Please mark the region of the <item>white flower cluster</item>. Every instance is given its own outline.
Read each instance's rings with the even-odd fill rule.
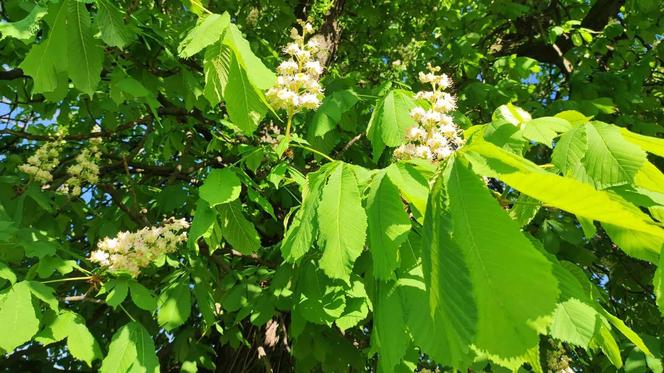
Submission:
[[[147,266],[160,256],[175,251],[178,244],[186,241],[189,224],[186,220],[170,218],[166,220],[162,226],[154,227],[147,227],[135,232],[120,232],[113,238],[105,238],[97,244],[97,249],[90,254],[90,261],[95,262],[113,272],[125,272],[134,277],[138,276],[141,269]]]
[[[320,37],[311,37],[305,43],[306,37],[314,32],[312,24],[298,20],[303,29],[301,35],[295,27],[291,31],[291,37],[293,41],[284,48],[284,53],[290,56],[288,60],[282,62],[277,68],[278,76],[276,86],[268,90],[267,97],[271,104],[278,109],[285,109],[292,115],[304,109],[316,109],[320,104],[323,97],[323,90],[319,83],[319,79],[323,69],[319,61],[314,58],[321,46]]]
[[[99,147],[101,143],[101,138],[90,138],[91,147],[83,150],[76,156],[74,164],[67,168],[67,173],[70,177],[58,188],[58,192],[72,196],[80,196],[83,183],[96,184],[99,178],[99,168],[98,163],[100,159],[100,152]],[[100,132],[100,128],[96,125],[92,132]]]
[[[261,135],[259,139],[260,142],[267,145],[274,146],[278,144],[278,137],[281,133],[281,129],[276,125],[272,122],[270,122],[261,129],[260,134]]]
[[[399,159],[421,158],[435,161],[439,161],[448,157],[465,142],[460,135],[461,131],[454,123],[452,118],[448,113],[456,109],[456,100],[454,96],[444,91],[452,85],[451,79],[445,74],[437,75],[441,67],[433,67],[429,64],[427,73],[420,72],[419,78],[422,83],[429,83],[432,87],[432,91],[419,91],[414,98],[428,101],[429,110],[419,106],[411,110],[410,115],[418,124],[408,129],[406,135],[407,143],[395,149],[394,156]]]
[[[52,171],[58,166],[60,162],[59,157],[61,149],[65,142],[62,140],[58,140],[53,142],[47,142],[37,149],[36,152],[27,159],[27,163],[18,166],[19,170],[31,176],[36,181],[42,185],[50,183],[53,179]]]

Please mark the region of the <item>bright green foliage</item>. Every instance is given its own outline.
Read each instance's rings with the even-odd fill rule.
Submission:
[[[320,232],[318,242],[323,252],[320,262],[320,267],[329,277],[341,279],[350,285],[350,275],[355,261],[363,250],[366,238],[367,220],[366,212],[362,207],[362,201],[356,175],[350,166],[344,163],[339,163],[331,172],[321,194],[321,201],[317,210],[317,219]]]
[[[46,9],[39,5],[35,5],[27,16],[19,21],[0,24],[0,40],[9,37],[21,40],[26,42],[33,37],[39,29],[39,21],[47,14]]]
[[[410,94],[406,91],[397,89],[391,91],[382,99],[373,113],[367,129],[367,136],[371,141],[373,145],[373,153],[375,158],[379,157],[385,146],[395,147],[401,144],[405,135],[406,130],[417,123],[410,117],[409,112],[416,104]]]
[[[391,278],[393,270],[399,267],[398,249],[406,239],[410,228],[410,222],[399,195],[399,191],[391,179],[389,171],[385,171],[374,176],[367,197],[368,233],[368,241],[372,254],[374,273],[375,278],[386,280]]]
[[[203,372],[417,372],[590,371],[662,372],[664,312],[664,209],[663,10],[655,0],[459,1],[289,1],[3,0],[0,15],[0,371]],[[463,140],[450,156],[396,160],[394,148],[425,156],[444,140],[413,130],[415,123],[440,123],[433,113],[448,112]],[[288,87],[292,78],[316,94],[295,113],[271,107],[275,86]],[[452,79],[447,91],[456,99],[437,103],[424,99],[430,86],[419,77],[429,63]],[[302,29],[298,17],[312,23],[304,40],[321,48],[310,56],[288,44]],[[81,184],[81,196],[61,193],[71,176],[95,166],[100,170]],[[160,227],[181,226],[177,234]],[[100,155],[87,162],[90,150]]]
[[[431,311],[439,322],[445,322],[445,328],[455,328],[456,334],[472,337],[462,343],[472,344],[478,349],[505,361],[517,359],[537,344],[537,325],[528,325],[536,320],[549,314],[553,309],[558,292],[551,270],[551,264],[530,243],[519,231],[517,226],[491,197],[476,175],[471,172],[460,160],[456,159],[443,172],[445,190],[434,190],[432,195],[445,201],[441,215],[445,215],[452,226],[435,223],[440,216],[432,210],[432,226],[450,231],[436,234],[452,240],[456,246],[449,249],[461,251],[461,263],[455,267],[461,270],[460,277],[468,276],[467,289],[455,284],[454,291],[473,294],[469,311],[462,309],[455,312],[471,315],[476,312],[476,318],[470,320],[471,324],[459,323],[455,325],[445,318],[445,313],[437,315],[438,309],[446,310],[462,304],[451,300],[462,296],[445,296],[436,290],[451,286],[441,284],[447,280],[441,275],[451,267],[441,264],[442,257],[450,254],[436,252],[436,248],[446,247],[434,238],[428,243],[431,249],[429,286],[432,290],[430,298]],[[504,270],[511,267],[518,267],[519,271]]]
[[[105,373],[126,372],[159,372],[159,365],[154,350],[154,343],[151,336],[143,326],[136,322],[131,322],[121,328],[114,334],[110,345],[108,354],[102,364],[100,371]]]
[[[38,331],[39,325],[39,321],[32,302],[32,296],[29,288],[26,282],[19,282],[12,286],[7,294],[0,299],[0,333],[3,337],[0,340],[0,348],[5,351],[10,351],[30,340],[33,335]]]
[[[169,331],[183,324],[189,317],[191,310],[191,295],[188,283],[178,282],[169,285],[160,295],[158,301],[158,305],[157,320],[160,326]]]
[[[225,168],[225,169],[211,171],[203,184],[199,189],[199,194],[201,198],[209,203],[210,207],[231,202],[235,200],[239,197],[241,190],[241,183],[239,179],[232,169]]]

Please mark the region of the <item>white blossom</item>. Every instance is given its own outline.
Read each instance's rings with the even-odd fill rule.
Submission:
[[[99,147],[102,141],[101,137],[94,137],[90,139],[90,146],[82,151],[76,156],[74,164],[68,167],[67,172],[69,178],[58,189],[58,193],[67,194],[71,196],[79,196],[82,191],[82,187],[85,183],[92,184],[96,184],[99,179],[99,168],[98,163],[100,159],[101,155]],[[96,125],[93,128],[93,133],[97,133],[101,131],[100,127]]]
[[[175,251],[178,245],[186,241],[187,237],[186,229],[190,228],[187,220],[170,218],[164,221],[163,226],[145,227],[135,232],[120,232],[113,238],[107,237],[97,243],[97,250],[90,253],[89,261],[97,263],[111,272],[125,272],[134,277],[138,276],[142,268],[146,267],[159,257]]]
[[[29,175],[37,182],[41,185],[45,185],[51,182],[53,179],[52,171],[60,164],[59,158],[60,152],[65,143],[62,139],[45,143],[36,150],[35,153],[28,158],[26,163],[18,166],[18,169],[24,173]]]
[[[394,156],[399,159],[423,158],[433,161],[439,161],[447,158],[465,142],[460,136],[461,130],[454,124],[453,119],[448,113],[456,109],[456,98],[452,95],[443,91],[453,85],[451,80],[446,74],[438,74],[441,68],[428,65],[429,72],[419,72],[420,81],[431,85],[432,89],[428,91],[421,91],[414,95],[416,99],[427,101],[429,109],[419,106],[410,110],[410,115],[418,124],[406,130],[406,138],[408,142],[395,149]]]
[[[277,68],[278,75],[276,85],[269,89],[266,96],[274,108],[287,110],[291,115],[306,109],[316,109],[320,104],[323,97],[323,91],[318,81],[323,69],[319,62],[312,59],[319,51],[320,43],[317,37],[311,37],[306,42],[307,36],[314,32],[313,26],[302,21],[298,21],[302,28],[301,35],[295,27],[291,31],[292,42],[287,44],[283,51],[289,58],[282,62]]]

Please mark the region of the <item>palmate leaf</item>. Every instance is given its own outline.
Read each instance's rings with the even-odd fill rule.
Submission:
[[[369,250],[372,254],[374,273],[375,278],[385,280],[393,276],[393,270],[399,267],[398,249],[406,239],[411,226],[410,221],[400,197],[399,191],[390,177],[390,173],[386,169],[376,175],[370,185],[367,197],[368,235]]]
[[[355,261],[363,250],[366,237],[367,221],[366,213],[362,206],[362,202],[357,179],[351,167],[345,163],[339,162],[331,172],[328,180],[322,191],[322,197],[317,210],[317,219],[320,233],[318,239],[319,246],[323,249],[323,254],[320,260],[320,267],[329,277],[341,279],[350,285],[350,277]]]
[[[241,67],[236,53],[231,55],[227,84],[224,90],[224,97],[227,107],[229,116],[233,123],[246,133],[252,133],[256,128],[263,117],[267,112],[269,106],[262,91],[258,90],[251,82],[246,70]]]
[[[427,233],[428,243],[425,247],[431,252],[425,271],[432,271],[427,280],[430,291],[430,304],[435,322],[456,331],[457,343],[470,343],[479,355],[487,356],[505,366],[516,367],[528,360],[529,351],[538,344],[538,330],[544,326],[534,322],[552,313],[559,292],[553,275],[551,262],[535,248],[493,198],[479,177],[475,174],[459,158],[454,158],[444,170],[433,190],[429,207],[432,211],[427,216],[429,222],[424,228],[435,231]],[[445,261],[457,255],[458,266],[445,265]],[[459,272],[458,276],[448,275],[451,271]],[[443,225],[438,220],[442,218],[447,219]],[[453,320],[467,320],[461,324]],[[449,276],[454,276],[452,287]],[[456,346],[462,352],[465,346]],[[466,281],[459,282],[457,277]],[[468,316],[475,318],[468,321]],[[452,242],[456,245],[445,245]]]

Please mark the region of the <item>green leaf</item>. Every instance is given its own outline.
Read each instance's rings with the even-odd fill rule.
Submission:
[[[323,137],[325,134],[334,129],[341,120],[343,114],[353,108],[359,99],[356,93],[351,90],[336,91],[326,97],[319,108],[317,109],[311,122],[308,131],[309,136]]]
[[[618,128],[609,124],[598,122],[593,122],[585,125],[587,136],[587,151],[583,160],[584,166],[589,176],[597,189],[602,189],[606,187],[631,183],[634,177],[646,160],[646,154],[639,147],[624,140]]]
[[[552,149],[553,140],[561,133],[567,132],[572,129],[572,125],[567,121],[563,119],[554,117],[540,117],[542,118],[532,119],[521,124],[522,128],[521,129],[523,136],[529,139],[543,144]]]
[[[514,155],[486,142],[479,141],[464,147],[464,155],[470,159],[478,171],[484,176],[496,177],[524,194],[550,205],[591,220],[595,220],[633,232],[634,239],[645,239],[649,237],[660,240],[664,238],[664,231],[653,223],[651,219],[636,208],[614,194],[596,190],[591,186],[570,178],[563,177],[544,171],[531,162]],[[635,251],[627,247],[623,248],[627,253],[646,260],[657,261],[660,248],[650,245]]]
[[[501,119],[505,120],[515,126],[523,125],[523,123],[530,121],[532,118],[530,114],[521,108],[509,103],[505,105],[502,105],[495,110],[492,116],[492,120],[495,121]]]
[[[34,85],[32,91],[34,93],[54,92],[58,87],[59,79],[59,73],[67,70],[67,63],[68,59],[67,50],[67,24],[68,12],[65,0],[59,3],[52,3],[49,5],[48,12],[46,19],[50,27],[49,35],[41,43],[33,45],[31,49],[23,61],[19,66],[24,72],[28,76],[32,77]]]
[[[90,96],[92,96],[100,80],[100,75],[104,57],[103,50],[99,44],[98,40],[93,37],[90,16],[86,8],[85,4],[74,0],[66,0],[67,12],[67,51],[68,59],[67,70],[74,86]]]
[[[587,151],[587,133],[584,126],[578,126],[562,135],[556,145],[551,156],[552,162],[566,176],[572,176],[577,175],[576,178],[585,178],[586,173],[581,163]]]
[[[110,290],[106,298],[106,303],[116,309],[118,305],[119,305],[124,301],[128,294],[128,281],[123,278],[119,279],[112,279],[106,282],[104,285],[106,287]]]
[[[410,110],[417,105],[409,92],[400,89],[396,89],[389,92],[381,102],[375,107],[376,113],[372,117],[367,129],[367,137],[373,142],[377,142],[386,146],[395,147],[401,145],[407,129],[417,124],[415,120],[410,117]]]
[[[620,128],[621,133],[626,140],[632,143],[637,145],[647,152],[657,155],[664,158],[664,139],[641,135],[633,132],[631,132],[624,128]]]
[[[317,217],[320,233],[318,239],[319,245],[323,250],[323,254],[320,260],[320,267],[329,277],[341,279],[350,285],[350,277],[355,261],[363,250],[366,236],[367,222],[366,214],[362,206],[362,201],[356,177],[349,165],[340,162],[331,173],[327,183],[323,188],[321,201],[317,210]]]
[[[198,247],[198,240],[202,237],[207,240],[211,237],[217,217],[216,211],[210,207],[208,203],[202,199],[197,200],[197,207],[195,211],[193,219],[188,235],[188,247]]]
[[[27,16],[19,21],[3,23],[0,24],[0,41],[7,37],[11,37],[25,42],[33,38],[39,29],[39,22],[47,13],[46,9],[38,5],[35,5]]]
[[[258,250],[261,246],[260,238],[253,224],[244,217],[241,204],[237,201],[234,202],[220,205],[217,208],[221,222],[222,234],[225,240],[236,250],[244,254],[250,254]]]
[[[577,299],[573,298],[559,304],[554,312],[550,328],[550,335],[555,338],[567,342],[586,348],[597,331],[600,324],[599,314],[594,308]]]
[[[39,329],[39,321],[32,302],[32,297],[30,288],[27,282],[18,282],[11,287],[0,303],[0,336],[0,348],[9,354],[17,347],[28,341],[36,334]]]
[[[276,83],[276,75],[268,68],[262,62],[252,51],[248,41],[243,36],[241,32],[235,24],[231,24],[228,28],[223,40],[224,44],[231,48],[239,64],[246,74],[251,83],[257,90],[262,91],[271,88]],[[231,90],[233,95],[235,92]]]
[[[334,284],[320,272],[312,262],[308,262],[303,265],[298,282],[298,293],[295,306],[293,308],[294,317],[301,317],[312,323],[330,325],[342,315],[345,308],[345,299],[342,287]]]
[[[260,121],[268,110],[268,105],[263,92],[258,89],[250,82],[248,72],[240,66],[237,56],[233,54],[230,59],[230,63],[228,71],[228,80],[224,92],[224,98],[226,102],[229,117],[233,123],[246,133],[252,133],[257,127]]]
[[[133,40],[135,35],[134,30],[124,23],[125,14],[109,0],[97,0],[96,4],[98,10],[95,18],[95,22],[100,31],[100,37],[106,44],[112,47],[124,48],[126,46]]]
[[[386,280],[391,278],[395,269],[399,267],[398,249],[406,239],[411,228],[410,221],[400,197],[399,190],[391,180],[389,171],[385,170],[375,176],[369,188],[366,205],[368,220],[368,242],[373,261],[374,275],[377,279]]]
[[[57,312],[59,308],[59,302],[54,293],[54,289],[42,283],[35,281],[25,281],[25,283],[35,297],[39,299],[45,303],[53,310]]]
[[[322,187],[328,174],[324,170],[310,173],[307,176],[307,183],[303,186],[302,197],[302,204],[286,234],[282,242],[281,249],[283,257],[289,262],[296,262],[309,251],[317,235],[317,228],[315,215],[320,199]]]
[[[77,359],[85,362],[90,367],[92,366],[92,362],[102,358],[102,354],[101,349],[96,340],[85,324],[85,320],[78,314],[74,314],[67,332],[67,344],[70,354]]]
[[[0,261],[0,278],[3,278],[9,281],[12,285],[16,282],[17,278],[13,271],[4,263]]]
[[[230,24],[230,16],[226,11],[222,14],[213,14],[207,15],[203,18],[199,19],[196,26],[189,31],[178,47],[178,53],[181,58],[188,58],[199,52],[203,49],[219,41]]]
[[[636,333],[630,328],[621,320],[617,317],[602,309],[602,315],[608,319],[611,324],[619,331],[631,342],[640,350],[649,356],[653,356],[650,350],[640,336]]]
[[[129,286],[132,301],[140,308],[144,310],[152,312],[157,308],[157,301],[155,297],[150,290],[145,287],[141,284],[135,281],[130,281]]]
[[[402,361],[410,344],[410,339],[406,328],[404,312],[401,298],[396,286],[385,283],[379,283],[378,286],[374,314],[374,326],[372,336],[372,346],[374,350],[378,351],[379,359],[379,367],[381,371],[388,372],[394,371],[394,367]]]
[[[201,198],[209,203],[210,207],[231,202],[235,200],[239,197],[241,190],[241,182],[237,175],[232,168],[226,168],[222,169],[213,169],[205,180],[203,184],[199,189],[199,194]]]
[[[188,281],[184,282],[181,281],[166,288],[160,295],[158,303],[159,307],[157,318],[159,325],[170,331],[185,323],[189,317],[191,310],[191,295]]]
[[[559,293],[552,272],[552,265],[528,240],[491,195],[480,178],[455,157],[443,172],[443,182],[437,182],[431,198],[435,198],[429,206],[435,210],[427,213],[430,221],[425,226],[430,255],[425,273],[428,277],[430,296],[430,305],[435,321],[443,324],[445,329],[449,328],[450,340],[457,344],[472,343],[477,352],[501,363],[524,361],[528,351],[538,344],[538,331],[542,326],[534,322],[552,312]],[[468,347],[463,345],[449,347],[457,350],[457,359],[463,358],[462,352]],[[456,261],[457,265],[451,266],[449,261]],[[472,294],[472,300],[467,298],[467,294]]]
[[[410,164],[406,163],[397,163],[395,167],[390,167],[387,169],[390,179],[398,188],[405,199],[423,216],[426,210],[428,195],[429,197],[429,188],[427,179],[417,168]]]
[[[144,372],[155,373],[159,371],[159,365],[155,350],[154,343],[150,335],[140,323],[133,321],[121,328],[113,335],[108,354],[103,360],[100,372],[105,373]]]
[[[231,55],[232,53],[229,47],[220,43],[216,43],[206,49],[203,68],[205,77],[204,96],[212,105],[216,105],[223,100],[225,89],[228,83],[228,77],[230,66]]]
[[[357,325],[368,316],[370,306],[370,302],[363,283],[360,279],[352,280],[352,287],[346,296],[346,305],[342,315],[334,321],[341,331],[345,331]]]

